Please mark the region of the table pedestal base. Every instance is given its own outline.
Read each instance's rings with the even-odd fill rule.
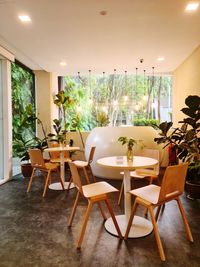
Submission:
[[[153,228],[152,223],[148,220],[144,218],[138,216],[134,216],[134,218],[132,226],[130,230],[128,238],[134,238],[143,237],[148,235],[152,232]],[[119,216],[115,216],[122,234],[122,236],[124,236],[126,231],[127,226],[127,222],[126,217],[125,215],[117,215]],[[112,218],[110,218],[106,220],[105,225],[105,229],[110,233],[116,236],[118,236],[117,232],[113,223]]]
[[[49,185],[49,189],[56,190],[63,190],[60,182],[56,182],[58,183],[53,183]],[[64,182],[64,186],[66,190],[67,188],[68,190],[69,182]],[[69,189],[75,188],[75,186],[72,182]]]

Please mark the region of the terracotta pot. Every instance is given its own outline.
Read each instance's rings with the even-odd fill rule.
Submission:
[[[191,199],[200,199],[200,184],[195,184],[189,181],[186,181],[186,190],[188,194],[187,195],[188,198]]]
[[[32,171],[33,169],[30,163],[23,163],[25,164],[21,164],[21,172],[24,177],[31,177]]]

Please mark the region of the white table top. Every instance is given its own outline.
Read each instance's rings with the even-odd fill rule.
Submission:
[[[55,152],[70,151],[75,151],[80,150],[80,147],[76,147],[64,146],[59,146],[55,147],[51,147],[44,149],[44,151],[51,152]]]
[[[136,156],[134,156],[133,162],[127,162],[127,160],[126,156],[114,156],[112,157],[105,157],[97,160],[97,164],[98,164],[105,167],[119,169],[127,170],[131,170],[139,168],[146,168],[154,166],[159,162],[155,159],[146,157]]]

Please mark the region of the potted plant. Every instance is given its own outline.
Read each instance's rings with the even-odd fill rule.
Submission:
[[[82,134],[81,132],[82,124],[81,116],[77,113],[77,115],[76,113],[72,119],[72,121],[71,126],[73,130],[77,130],[79,134],[81,141],[83,149],[85,149],[85,146]]]
[[[127,161],[132,162],[133,162],[133,147],[136,143],[137,145],[137,141],[132,138],[124,137],[120,137],[119,136],[118,141],[122,143],[122,145],[128,144],[127,145],[127,152],[126,157],[127,155]]]
[[[36,148],[43,149],[47,147],[47,138],[42,121],[36,116],[34,112],[32,104],[28,104],[25,108],[24,112],[22,114],[17,126],[13,128],[13,155],[20,158],[22,163],[21,166],[21,171],[23,176],[26,177],[30,177],[32,172],[32,167],[30,163],[29,162],[29,158],[28,149],[31,148]],[[44,139],[41,139],[36,136],[33,129],[33,126],[36,121],[41,125],[44,135]]]
[[[30,161],[29,163],[30,158],[29,157],[28,150],[31,148],[37,148],[42,150],[47,147],[47,144],[46,139],[40,139],[37,137],[36,136],[31,139],[27,140],[24,139],[23,136],[22,136],[17,139],[13,141],[13,148],[15,151],[16,155],[20,158],[22,163],[21,166],[21,172],[24,177],[30,177],[32,173],[32,167]]]
[[[164,122],[160,124],[158,128],[161,130],[160,137],[154,139],[158,144],[165,143],[165,147],[169,145],[173,147],[179,160],[183,162],[188,162],[189,164],[187,177],[186,181],[187,189],[189,192],[189,198],[200,198],[200,135],[200,97],[196,95],[189,95],[185,100],[186,107],[185,107],[180,110],[184,113],[185,117],[182,121],[178,121],[182,126],[174,129],[170,132],[173,124],[172,122]]]
[[[53,127],[55,131],[55,134],[51,133],[48,134],[49,139],[50,137],[50,142],[56,142],[60,144],[62,146],[66,140],[66,136],[67,130],[63,130],[62,127],[62,119],[54,119],[53,122],[54,122]]]

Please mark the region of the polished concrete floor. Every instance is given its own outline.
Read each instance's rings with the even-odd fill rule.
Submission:
[[[11,181],[5,184],[0,187],[0,267],[65,267],[69,267],[78,266],[82,267],[119,266],[145,267],[158,266],[195,267],[200,266],[200,202],[188,200],[184,195],[182,199],[184,204],[185,209],[194,238],[194,245],[187,240],[181,218],[175,202],[168,203],[158,222],[159,229],[167,260],[165,263],[161,262],[157,249],[153,233],[146,237],[135,239],[130,239],[125,242],[109,234],[105,231],[103,222],[97,207],[94,207],[87,227],[81,250],[76,250],[76,243],[79,233],[87,203],[84,199],[80,201],[72,228],[67,228],[67,222],[76,193],[76,189],[71,189],[70,192],[48,190],[46,198],[42,198],[43,178],[39,177],[34,181],[30,193],[26,194],[26,189],[29,179],[18,176]],[[123,212],[123,207],[117,206],[117,199],[118,195],[115,193],[111,195],[111,200],[115,213],[119,214]],[[120,187],[120,181],[112,181],[113,185]],[[145,211],[139,208],[138,213],[143,215]]]

